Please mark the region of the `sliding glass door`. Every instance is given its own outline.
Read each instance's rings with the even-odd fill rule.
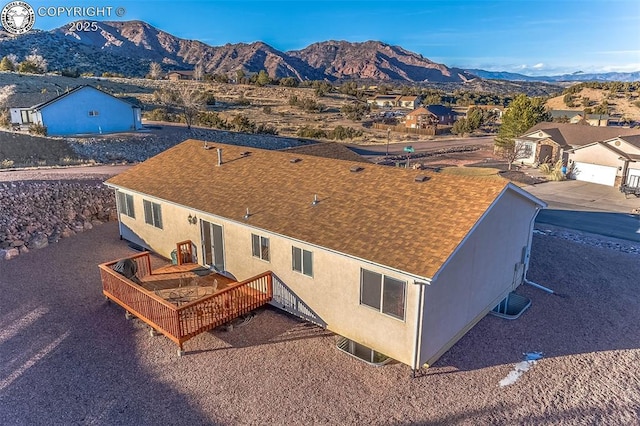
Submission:
[[[218,270],[222,271],[225,270],[224,261],[223,230],[221,226],[201,219],[202,244],[203,243],[202,252],[204,256],[204,264],[207,266],[213,266]]]

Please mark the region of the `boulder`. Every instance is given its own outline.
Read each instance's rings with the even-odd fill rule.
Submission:
[[[7,250],[4,251],[4,257],[3,255],[4,260],[10,260],[14,258],[19,256],[20,253],[18,249],[14,248]]]
[[[48,246],[49,242],[48,241],[48,236],[45,234],[40,233],[42,234],[38,234],[32,238],[29,242],[28,246],[32,249],[40,249]]]

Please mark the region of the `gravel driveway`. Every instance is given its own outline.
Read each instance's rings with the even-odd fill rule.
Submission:
[[[639,255],[583,244],[547,235],[535,234],[530,279],[553,288],[567,297],[552,296],[527,285],[518,291],[534,300],[532,306],[519,320],[510,321],[487,316],[431,368],[412,380],[410,368],[397,363],[375,369],[337,351],[334,335],[270,309],[261,309],[252,321],[229,332],[218,330],[203,334],[186,343],[187,356],[177,357],[176,346],[163,337],[151,337],[141,321],[125,320],[122,308],[104,302],[97,264],[133,253],[118,238],[116,223],[108,223],[40,250],[35,250],[0,264],[0,425],[78,424],[113,425],[204,424],[499,424],[640,424],[640,298],[638,290]],[[498,386],[528,351],[541,351],[545,355],[511,386]]]

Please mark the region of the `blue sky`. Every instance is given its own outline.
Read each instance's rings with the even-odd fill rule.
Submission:
[[[45,1],[27,0],[33,7],[108,6],[125,8],[124,17],[117,17],[113,11],[111,20],[143,20],[160,29],[182,38],[199,40],[214,46],[230,43],[262,41],[282,51],[301,49],[314,42],[330,40],[364,41],[377,40],[402,47],[448,66],[517,72],[532,75],[549,75],[572,72],[640,71],[640,0],[434,0],[411,1],[394,0],[340,1],[247,1],[113,0]],[[36,28],[48,30],[79,18],[36,16]]]

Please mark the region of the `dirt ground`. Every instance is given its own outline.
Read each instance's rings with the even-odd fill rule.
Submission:
[[[375,369],[335,349],[336,336],[272,309],[260,309],[252,320],[230,332],[219,330],[205,333],[186,343],[187,356],[178,358],[175,345],[162,336],[150,337],[147,327],[137,320],[126,320],[122,308],[104,302],[97,264],[133,253],[118,237],[117,224],[110,223],[0,264],[0,425],[50,424],[376,424],[493,424],[498,425],[537,424],[640,424],[640,299],[637,278],[640,274],[639,256],[544,235],[535,234],[529,279],[552,288],[563,296],[551,295],[530,286],[522,286],[518,292],[532,299],[532,307],[516,321],[487,316],[429,369],[412,378],[409,367],[396,363]],[[510,386],[499,385],[523,358],[523,352],[540,351],[544,356]]]

